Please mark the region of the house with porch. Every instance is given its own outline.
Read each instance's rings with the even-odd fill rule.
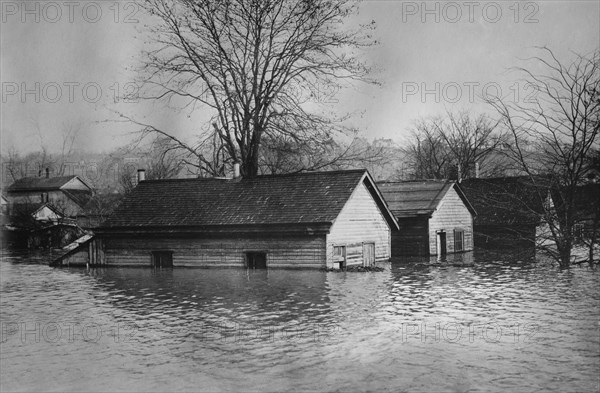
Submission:
[[[95,230],[96,236],[85,243],[80,251],[74,250],[55,261],[54,265],[68,265],[84,263],[107,266],[190,267],[305,268],[337,268],[356,265],[368,266],[380,261],[388,261],[391,256],[391,232],[399,228],[370,174],[365,170],[338,171],[259,176],[254,178],[204,179],[140,180],[136,187],[102,225]]]
[[[392,256],[424,256],[435,255],[442,256],[449,253],[457,253],[473,250],[473,219],[476,215],[475,210],[457,183],[450,181],[428,181],[384,182],[377,183],[379,188],[390,209],[398,222],[399,230],[392,232]]]

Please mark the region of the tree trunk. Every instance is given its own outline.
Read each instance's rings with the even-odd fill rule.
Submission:
[[[561,268],[569,268],[570,266],[571,254],[571,244],[566,244],[570,242],[565,242],[565,244],[560,245],[557,242],[557,246],[559,249],[559,258],[560,256],[559,263]]]

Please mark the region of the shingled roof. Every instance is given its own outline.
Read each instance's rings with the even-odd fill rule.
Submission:
[[[381,182],[377,184],[387,203],[393,214],[398,218],[402,218],[422,216],[430,216],[436,209],[443,198],[451,188],[455,189],[471,213],[475,215],[475,211],[456,183],[449,181],[442,181],[429,180],[425,181],[387,182]]]
[[[19,192],[42,191],[60,190],[59,189],[77,176],[71,174],[71,176],[49,177],[51,178],[41,177],[27,177],[16,180],[14,183],[7,188],[7,192]]]
[[[542,216],[544,199],[550,190],[544,186],[532,184],[529,177],[508,177],[468,179],[461,183],[462,188],[479,213],[475,220],[475,225],[539,225]],[[539,184],[544,184],[541,178]]]
[[[133,190],[100,228],[105,231],[118,228],[159,228],[166,229],[191,227],[311,224],[332,224],[361,180],[371,185],[369,189],[386,212],[385,202],[380,198],[372,180],[365,170],[351,170],[283,175],[260,176],[250,179],[188,179],[143,181]]]

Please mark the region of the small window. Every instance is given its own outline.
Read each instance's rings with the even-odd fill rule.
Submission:
[[[335,260],[344,259],[346,255],[346,246],[334,246],[333,249],[333,255]]]
[[[152,251],[152,266],[156,268],[173,268],[173,251]]]
[[[455,230],[454,233],[454,250],[455,252],[459,252],[464,250],[464,231],[460,230]]]
[[[333,249],[333,256],[332,260],[334,264],[338,264],[338,268],[345,268],[346,264],[346,246],[334,246]]]
[[[246,261],[248,269],[267,269],[267,256],[265,252],[246,252]]]

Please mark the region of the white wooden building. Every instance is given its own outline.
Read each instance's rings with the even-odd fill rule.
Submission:
[[[397,224],[369,173],[364,170],[352,170],[263,176],[253,178],[219,179],[189,179],[141,181],[96,233],[93,258],[96,264],[168,267],[207,267],[211,266],[261,268],[285,267],[294,268],[336,268],[355,265],[368,266],[380,261],[388,261],[391,256],[391,231],[397,229]],[[56,262],[65,264],[85,261],[72,252],[69,257]]]
[[[408,182],[383,182],[377,183],[390,209],[397,219],[399,226],[399,230],[392,233],[392,256],[417,255],[442,255],[473,250],[473,219],[476,213],[457,183],[449,181],[410,181]]]

